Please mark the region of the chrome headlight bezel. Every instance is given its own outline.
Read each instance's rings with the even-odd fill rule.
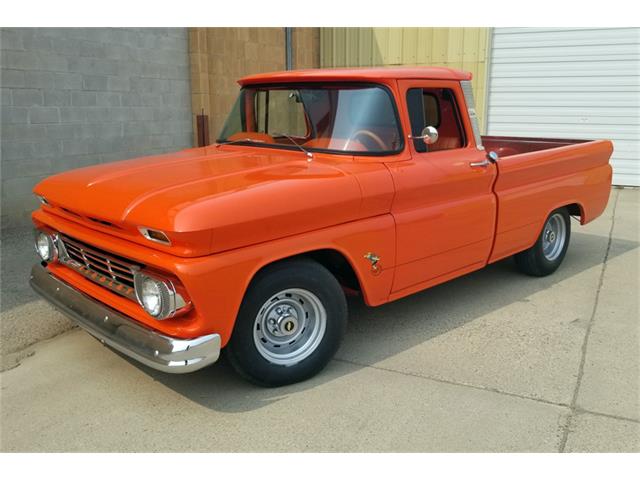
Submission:
[[[36,252],[42,261],[50,263],[51,262],[55,262],[58,258],[57,238],[57,234],[47,232],[42,230],[36,229],[34,233],[34,246]],[[47,249],[45,250],[41,250],[41,246]],[[44,253],[46,250],[46,256]]]
[[[171,281],[143,271],[136,271],[134,277],[134,286],[136,298],[141,306],[147,314],[159,320],[167,319],[174,316],[183,309],[187,307],[183,298],[176,290],[175,285]],[[147,292],[145,294],[145,286],[149,287],[150,283],[157,290],[156,296],[158,307],[157,309],[150,308],[147,296],[155,294],[149,292],[149,288],[146,288]]]

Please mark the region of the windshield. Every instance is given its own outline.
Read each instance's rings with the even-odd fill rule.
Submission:
[[[394,103],[385,87],[364,85],[288,86],[253,86],[243,88],[221,131],[218,142],[248,143],[265,146],[282,146],[296,148],[296,144],[307,150],[314,150],[356,154],[386,154],[399,152],[403,146]]]

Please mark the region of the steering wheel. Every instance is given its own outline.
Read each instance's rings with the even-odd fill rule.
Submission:
[[[344,150],[348,150],[348,146],[352,139],[354,139],[361,135],[363,135],[369,138],[375,142],[380,148],[380,149],[384,151],[388,149],[384,141],[376,134],[366,129],[362,129],[353,133],[349,138],[345,144]]]

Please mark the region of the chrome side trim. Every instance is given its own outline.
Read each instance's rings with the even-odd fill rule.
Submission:
[[[170,373],[186,373],[196,371],[213,363],[219,358],[221,341],[219,334],[211,334],[191,339],[181,339],[167,336],[146,327],[90,297],[49,273],[40,263],[32,267],[30,283],[34,290],[85,330],[103,343],[124,354],[154,369]]]
[[[484,150],[484,146],[482,144],[481,136],[478,119],[475,107],[475,103],[473,93],[471,82],[466,80],[460,81],[468,112],[476,145],[479,150]]]

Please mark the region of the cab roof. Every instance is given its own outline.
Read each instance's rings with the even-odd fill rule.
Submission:
[[[339,81],[369,81],[373,82],[392,79],[408,79],[471,80],[472,73],[443,67],[372,67],[362,68],[314,69],[283,71],[257,74],[244,77],[237,82],[241,85],[279,83],[312,82]]]

